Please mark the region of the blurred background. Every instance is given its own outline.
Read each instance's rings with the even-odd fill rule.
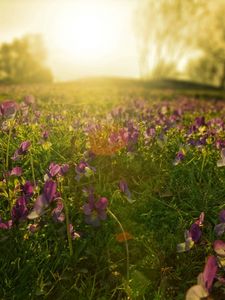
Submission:
[[[123,0],[33,0],[0,0],[0,82],[25,83],[36,82],[69,81],[85,77],[101,76],[133,78],[147,80],[175,79],[207,84],[216,86],[224,89],[225,85],[225,24],[224,20],[225,0]]]

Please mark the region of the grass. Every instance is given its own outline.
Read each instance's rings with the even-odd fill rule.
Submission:
[[[213,253],[212,244],[216,238],[213,229],[218,222],[218,213],[225,205],[225,167],[218,168],[216,164],[220,156],[221,143],[225,141],[224,122],[225,105],[223,92],[214,91],[166,90],[154,90],[147,87],[129,84],[103,83],[85,85],[85,82],[79,82],[41,86],[0,86],[0,100],[14,99],[21,105],[15,116],[1,116],[1,158],[2,164],[0,170],[0,214],[3,223],[11,218],[11,210],[22,193],[21,188],[27,179],[37,186],[34,193],[27,202],[27,210],[31,212],[37,197],[43,194],[44,178],[51,163],[68,164],[70,169],[64,176],[58,175],[52,177],[63,200],[65,218],[64,222],[54,222],[51,211],[55,208],[56,200],[47,207],[43,214],[34,220],[16,219],[11,229],[0,229],[0,279],[0,299],[54,299],[107,300],[128,299],[163,300],[184,299],[186,291],[195,283],[198,275],[203,269],[207,255]],[[93,227],[85,222],[83,206],[88,201],[83,189],[91,186],[94,187],[95,198],[106,197],[108,201],[107,219],[101,222],[100,227]],[[177,254],[176,245],[184,240],[184,232],[198,217],[203,210],[206,216],[201,241],[188,252]],[[22,142],[27,140],[31,141],[31,147],[15,162],[11,158]],[[76,179],[76,168],[82,160],[88,163],[88,168],[80,175],[80,180]],[[131,199],[119,189],[119,180],[125,180],[131,193]],[[6,173],[19,165],[23,171],[22,176],[10,176]],[[219,299],[223,299],[224,292],[223,287],[213,289],[212,293]],[[179,149],[185,152],[184,158],[175,166],[174,161]],[[33,104],[23,104],[24,96],[30,94],[36,98]],[[68,226],[70,222],[80,237],[73,240]],[[122,242],[118,242],[118,234],[128,234],[132,237]],[[38,229],[34,234],[27,229],[28,224],[37,224]],[[198,125],[195,118],[205,116],[205,121]],[[48,132],[47,138],[42,135],[44,131]],[[90,153],[95,148],[95,156]],[[148,128],[154,129],[151,135]]]

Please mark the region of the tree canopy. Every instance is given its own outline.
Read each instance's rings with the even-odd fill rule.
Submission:
[[[203,80],[200,77],[198,81],[216,84],[225,87],[225,25],[224,20],[225,6],[225,2],[222,0],[215,1],[211,0],[206,1],[202,0],[144,0],[140,5],[136,15],[136,32],[139,50],[139,59],[140,73],[142,77],[176,77],[181,70],[191,79],[195,79],[200,76],[199,72],[205,71]],[[187,65],[187,69],[182,68],[182,65]]]
[[[28,35],[20,39],[16,39],[9,43],[4,43],[0,45],[0,81],[4,82],[15,83],[25,83],[46,82],[50,82],[54,79],[50,70],[50,69],[45,66],[46,54],[43,41],[41,35]]]

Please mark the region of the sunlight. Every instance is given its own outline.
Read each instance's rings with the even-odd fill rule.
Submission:
[[[60,10],[60,17],[58,17],[56,27],[59,27],[53,31],[58,33],[55,36],[55,42],[60,50],[71,59],[94,62],[113,53],[117,43],[116,44],[118,26],[116,17],[108,12],[107,11],[109,8],[101,4],[101,6],[90,4],[84,4],[69,6],[66,7],[62,10]]]

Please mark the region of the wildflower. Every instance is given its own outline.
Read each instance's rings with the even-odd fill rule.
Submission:
[[[221,236],[225,231],[225,210],[223,210],[219,213],[219,217],[220,223],[215,226],[214,230],[217,236]]]
[[[75,168],[75,170],[77,174],[75,178],[78,182],[83,176],[90,177],[95,172],[95,168],[91,167],[87,162],[83,161],[81,161]]]
[[[200,228],[203,224],[204,220],[204,212],[202,212],[197,220],[191,225],[190,229],[185,231],[185,242],[181,243],[177,245],[177,253],[189,251],[194,245],[196,243],[199,241],[202,233]]]
[[[50,177],[53,177],[57,175],[58,174],[59,174],[61,168],[59,164],[51,163],[49,167],[49,171]]]
[[[47,140],[49,136],[49,131],[45,130],[42,132],[42,138],[45,140]]]
[[[1,216],[0,218],[0,229],[11,229],[11,228],[13,224],[12,220],[9,220],[5,222],[2,222]]]
[[[61,176],[65,175],[68,171],[69,169],[69,165],[67,164],[60,165],[60,164],[51,163],[49,166],[49,170],[48,170],[46,175],[45,176],[45,181],[49,180],[51,178],[59,175]]]
[[[208,297],[209,293],[210,292],[212,288],[213,282],[215,280],[217,271],[218,271],[218,267],[217,262],[215,256],[210,255],[212,256],[209,256],[205,265],[204,270],[203,272],[199,274],[198,279],[197,285],[192,286],[188,291],[187,291],[185,300],[192,300],[194,299],[199,300],[203,298]]]
[[[119,188],[121,192],[125,194],[128,198],[129,200],[131,197],[131,193],[129,189],[126,181],[124,180],[120,180],[119,184]]]
[[[10,175],[13,176],[13,175],[16,176],[21,176],[22,174],[22,168],[20,167],[15,167],[11,170]]]
[[[65,216],[64,213],[62,213],[64,206],[61,198],[60,197],[57,201],[57,205],[56,208],[53,209],[52,214],[53,219],[57,222],[63,222],[65,220]]]
[[[29,199],[31,196],[32,198],[32,196],[34,192],[34,187],[31,183],[30,181],[26,181],[24,185],[21,186],[22,191],[26,199]]]
[[[89,202],[85,204],[84,203],[83,209],[85,216],[85,221],[86,223],[95,227],[97,227],[100,225],[100,221],[102,220],[106,220],[107,216],[106,211],[108,204],[108,199],[104,197],[101,197],[96,203],[94,200],[93,194],[89,196]]]
[[[0,105],[0,116],[2,116],[6,118],[10,118],[14,117],[18,109],[18,104],[13,101],[9,100],[4,102]]]
[[[43,213],[46,208],[55,200],[56,196],[56,192],[57,186],[56,182],[49,180],[50,181],[46,181],[44,187],[43,192],[36,200],[34,204],[34,207],[32,211],[28,216],[28,219],[34,219],[40,217]]]
[[[184,151],[180,151],[178,152],[177,153],[175,159],[173,163],[175,166],[177,165],[184,159],[185,155]]]
[[[15,204],[12,209],[11,213],[13,222],[17,221],[21,221],[25,219],[26,218],[28,214],[28,210],[26,204],[26,200],[24,196],[21,196],[21,197],[17,199]]]
[[[73,225],[71,224],[69,224],[69,229],[71,236],[72,239],[74,240],[78,238],[80,238],[80,234],[74,231]]]
[[[29,141],[25,141],[21,143],[20,146],[15,152],[12,158],[12,160],[18,160],[20,157],[21,156],[26,154],[28,150],[31,145],[31,142]]]

